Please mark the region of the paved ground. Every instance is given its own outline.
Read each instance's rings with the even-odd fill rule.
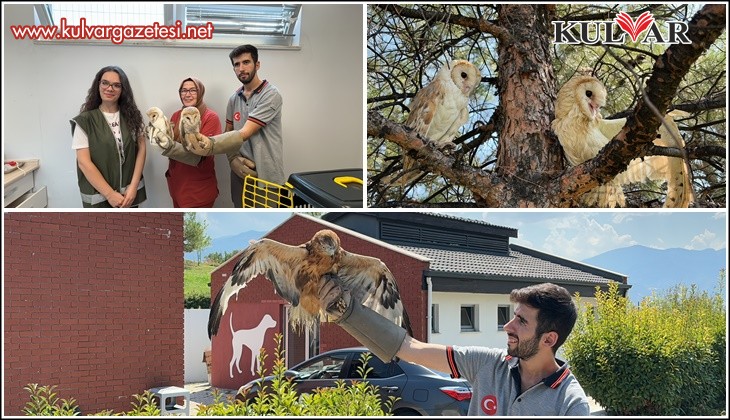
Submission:
[[[193,416],[197,414],[197,406],[200,404],[204,404],[208,405],[213,403],[214,399],[213,392],[216,388],[211,387],[206,381],[201,383],[194,383],[186,384],[185,388],[191,390],[191,404],[190,415]],[[605,416],[606,414],[602,407],[596,403],[593,399],[589,397],[589,402],[591,406],[591,416]],[[229,395],[232,399],[235,395],[237,390],[218,389],[222,395],[222,399],[224,402]]]
[[[218,388],[211,387],[206,381],[201,383],[191,383],[184,386],[187,389],[191,391],[191,402],[190,415],[193,416],[197,414],[198,405],[202,404],[209,405],[214,402],[214,398],[213,391]],[[237,390],[218,389],[221,395],[221,401],[227,401],[228,397],[234,398]]]

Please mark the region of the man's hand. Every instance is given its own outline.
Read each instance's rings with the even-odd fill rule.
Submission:
[[[230,161],[231,170],[238,176],[242,179],[249,175],[257,178],[256,166],[254,162],[242,156],[235,156]]]
[[[318,294],[322,308],[332,317],[334,321],[338,321],[342,317],[351,301],[349,290],[343,290],[333,279],[335,275],[325,274],[319,281],[319,287]]]
[[[183,144],[186,144],[186,148],[191,152],[197,155],[202,156],[208,156],[212,153],[213,145],[213,141],[206,136],[200,133],[190,133],[185,135],[190,137],[188,137],[183,140]]]

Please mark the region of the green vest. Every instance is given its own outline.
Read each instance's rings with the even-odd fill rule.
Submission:
[[[105,117],[99,109],[93,110],[84,112],[70,120],[72,135],[77,125],[81,127],[88,137],[91,159],[109,185],[117,191],[123,194],[133,177],[137,154],[137,139],[133,138],[121,114],[120,121],[125,161],[122,161],[116,141]],[[105,197],[96,190],[86,178],[77,163],[77,175],[82,201],[84,207],[111,207]],[[132,204],[134,207],[146,199],[146,194],[143,177],[139,183],[136,197]]]

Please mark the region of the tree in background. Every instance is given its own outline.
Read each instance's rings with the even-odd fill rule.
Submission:
[[[658,154],[683,157],[690,163],[696,207],[725,207],[726,198],[726,6],[722,4],[627,4],[605,5],[579,4],[416,5],[372,4],[367,6],[367,59],[368,205],[372,207],[576,207],[582,194],[620,173],[631,159]],[[625,137],[613,139],[595,158],[575,167],[567,167],[560,144],[551,128],[557,91],[564,82],[586,67],[606,86],[610,96],[603,112],[605,118],[627,117]],[[408,116],[410,99],[433,78],[435,71],[450,59],[466,59],[481,69],[482,82],[469,104],[469,123],[463,129],[453,153],[443,153],[402,124]],[[619,12],[627,12],[635,21],[643,12],[651,12],[662,32],[669,21],[688,23],[687,35],[692,44],[641,43],[646,31],[634,43],[627,35],[623,44],[594,43],[560,44],[554,42],[554,21],[590,23],[612,21]],[[690,114],[678,121],[686,144],[685,151],[652,145],[662,115],[675,108]],[[648,183],[626,187],[627,207],[660,207],[664,193],[661,185]],[[401,170],[403,148],[429,173],[402,187],[394,187],[382,181]],[[574,35],[580,23],[570,28]]]
[[[201,221],[197,219],[197,213],[193,212],[186,212],[184,215],[184,252],[191,252],[195,251],[197,255],[197,262],[199,266],[202,258],[202,250],[211,245],[212,239],[205,233],[208,226],[207,221],[203,220]]]

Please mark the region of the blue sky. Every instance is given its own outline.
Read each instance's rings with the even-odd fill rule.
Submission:
[[[700,250],[708,248],[717,249],[726,248],[727,238],[727,213],[699,210],[669,212],[665,211],[613,211],[593,210],[589,212],[581,211],[493,211],[480,212],[443,212],[449,215],[480,220],[500,226],[517,228],[519,238],[511,239],[513,243],[566,258],[580,261],[613,249],[639,245],[660,249],[679,248]],[[290,217],[292,212],[268,211],[262,212],[198,212],[208,223],[208,234],[213,238],[231,236],[251,230],[267,232]]]

